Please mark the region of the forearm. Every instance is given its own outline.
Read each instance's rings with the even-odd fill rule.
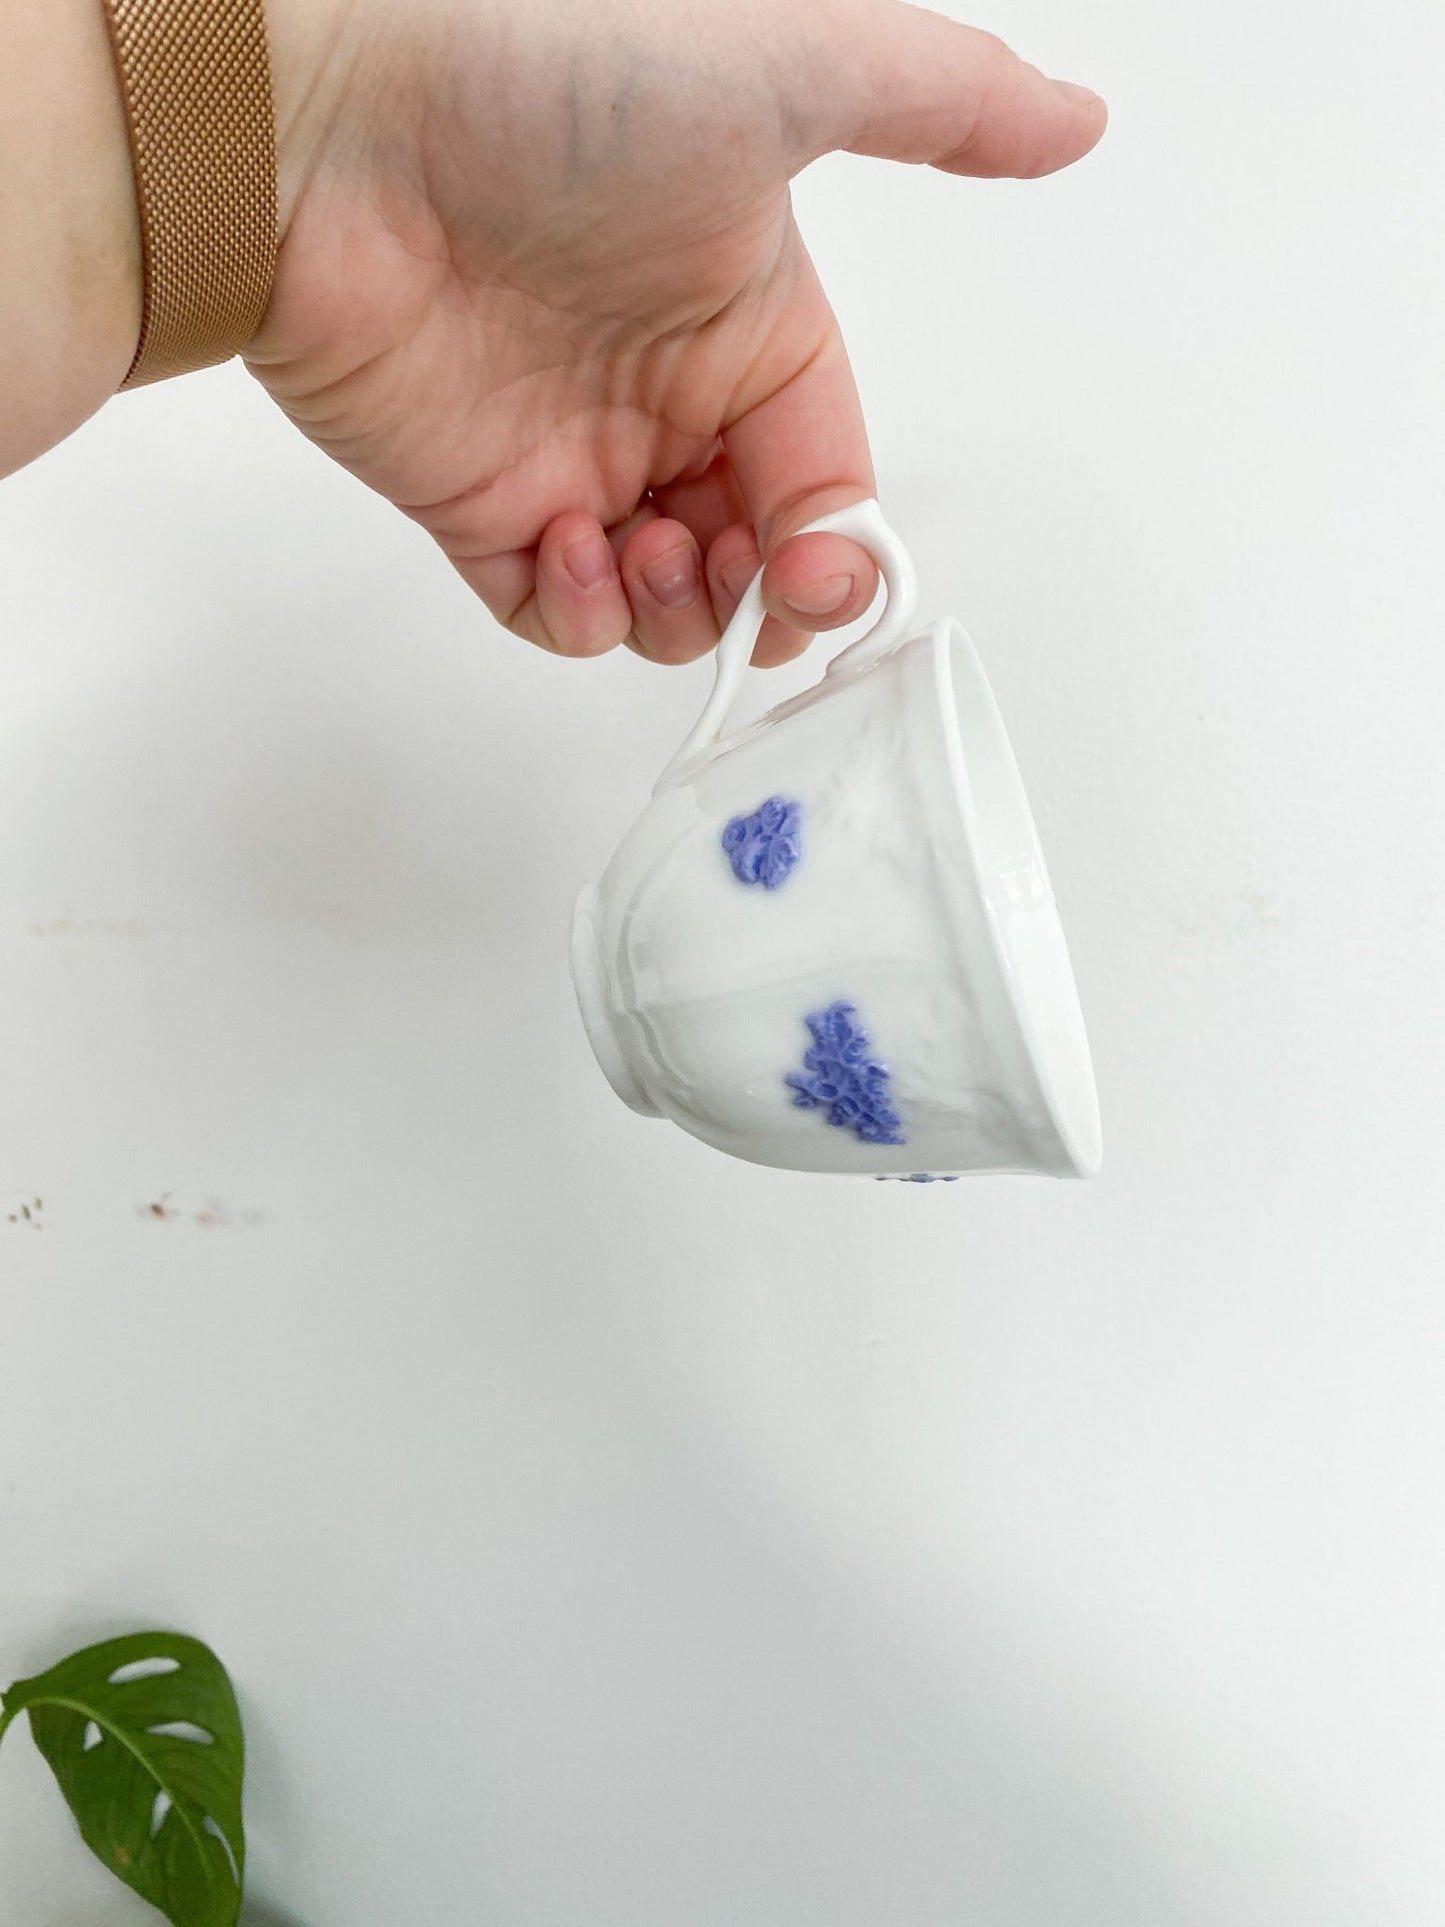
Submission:
[[[140,228],[124,118],[100,0],[0,0],[0,474],[7,474],[61,440],[103,404],[127,373],[138,339],[141,307]]]

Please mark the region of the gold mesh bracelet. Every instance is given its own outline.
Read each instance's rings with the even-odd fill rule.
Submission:
[[[255,337],[269,302],[277,249],[276,153],[271,83],[262,0],[104,0],[130,137],[142,236],[144,289],[140,343],[122,387],[129,388],[220,363],[242,350]]]

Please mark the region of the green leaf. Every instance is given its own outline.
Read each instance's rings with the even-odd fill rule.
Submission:
[[[180,1927],[234,1927],[241,1904],[245,1852],[242,1813],[244,1744],[239,1712],[229,1678],[216,1656],[199,1641],[171,1634],[145,1632],[90,1647],[35,1678],[18,1682],[4,1696],[0,1732],[22,1711],[28,1712],[35,1742],[51,1767],[91,1849],[114,1874]]]

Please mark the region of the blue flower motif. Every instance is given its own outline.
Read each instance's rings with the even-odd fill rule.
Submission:
[[[798,1108],[825,1111],[829,1125],[852,1130],[861,1143],[900,1145],[907,1141],[902,1132],[902,1120],[893,1102],[890,1077],[885,1066],[869,1057],[870,1038],[857,1019],[856,1006],[840,1001],[805,1017],[806,1026],[814,1041],[803,1055],[804,1071],[787,1073],[784,1080]]]
[[[915,1173],[911,1174],[881,1174],[876,1181],[899,1181],[918,1184],[941,1182],[951,1183],[959,1181],[957,1174],[942,1174]]]
[[[800,859],[802,805],[779,796],[770,797],[753,814],[732,819],[722,833],[722,846],[739,881],[773,890],[781,885]]]

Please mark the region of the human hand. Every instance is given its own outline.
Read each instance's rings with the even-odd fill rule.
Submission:
[[[625,641],[658,662],[687,662],[711,648],[763,556],[768,620],[755,660],[777,663],[868,607],[877,573],[860,547],[832,534],[786,539],[806,522],[874,492],[865,428],[839,331],[792,218],[788,180],[831,149],[924,163],[965,176],[1040,176],[1082,157],[1103,133],[1104,104],[1084,90],[1048,80],[990,36],[894,0],[524,0],[314,0],[298,13],[278,5],[272,25],[282,163],[283,236],[272,308],[247,361],[291,419],[324,450],[426,527],[496,615],[515,632],[565,656],[595,655]]]

